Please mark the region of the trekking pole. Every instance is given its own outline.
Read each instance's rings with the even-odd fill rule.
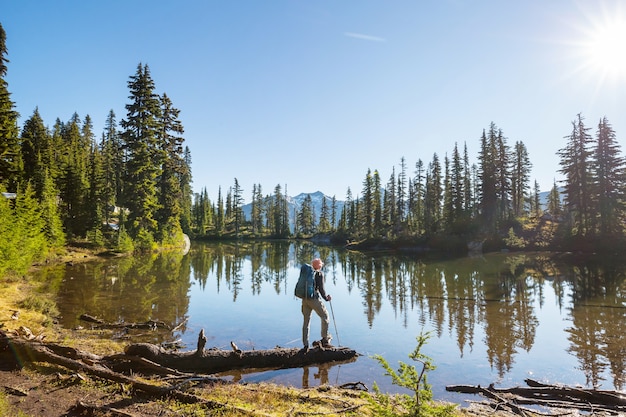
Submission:
[[[337,329],[334,313],[332,302],[333,301],[329,301],[330,306],[331,308],[331,312],[335,329],[335,330],[337,337],[338,346],[341,346]]]

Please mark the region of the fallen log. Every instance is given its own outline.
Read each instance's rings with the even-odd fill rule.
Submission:
[[[553,385],[541,383],[530,379],[525,379],[527,387],[497,388],[492,384],[487,387],[464,385],[454,385],[446,386],[447,391],[469,394],[479,394],[496,401],[498,406],[506,405],[518,414],[524,415],[524,411],[530,411],[521,408],[520,404],[550,407],[555,408],[565,408],[608,413],[626,413],[626,396],[619,392],[577,388],[560,385]]]
[[[142,357],[165,367],[184,372],[195,372],[211,374],[230,370],[251,368],[260,369],[276,369],[293,368],[320,363],[335,362],[345,362],[354,361],[359,356],[356,351],[346,347],[314,348],[307,351],[296,348],[277,348],[265,350],[242,350],[238,349],[224,350],[215,348],[198,350],[187,352],[169,352],[158,346],[146,343],[130,344],[125,350],[125,355]]]
[[[203,399],[195,395],[179,391],[171,387],[155,385],[138,379],[115,372],[99,364],[90,364],[54,353],[46,344],[40,342],[24,340],[19,338],[13,338],[0,331],[0,356],[13,360],[20,368],[26,362],[43,362],[62,366],[71,370],[83,372],[107,380],[130,385],[136,390],[158,397],[170,397],[185,403],[201,403],[210,408],[224,407],[224,404],[213,401]]]

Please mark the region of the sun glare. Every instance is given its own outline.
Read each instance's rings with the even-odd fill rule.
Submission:
[[[604,78],[621,79],[626,79],[626,19],[622,17],[615,17],[606,20],[601,23],[597,21],[592,30],[588,32],[588,38],[584,43],[587,66]]]
[[[626,22],[615,22],[609,26],[598,29],[597,33],[593,34],[589,46],[589,54],[593,64],[606,72],[618,74],[626,71]]]

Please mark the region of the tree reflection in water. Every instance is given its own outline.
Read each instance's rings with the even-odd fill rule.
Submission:
[[[67,327],[77,327],[79,314],[89,313],[107,321],[135,322],[158,318],[173,327],[186,319],[196,290],[206,299],[203,310],[210,310],[211,318],[181,329],[177,335],[149,334],[141,339],[155,343],[182,335],[190,337],[201,327],[211,327],[213,340],[223,345],[221,330],[213,327],[228,325],[247,332],[245,317],[264,316],[262,325],[250,324],[251,345],[276,342],[270,339],[285,329],[298,328],[301,317],[292,291],[300,264],[319,256],[325,261],[325,273],[329,287],[338,293],[334,306],[352,348],[409,352],[411,345],[394,347],[393,341],[383,339],[391,334],[399,340],[412,340],[422,327],[432,331],[442,341],[449,339],[460,358],[453,360],[449,358],[452,347],[439,347],[447,356],[438,359],[434,354],[435,363],[451,361],[447,376],[456,374],[465,357],[484,361],[500,380],[515,372],[516,360],[531,361],[539,350],[545,362],[568,363],[568,355],[575,358],[588,386],[623,389],[625,379],[626,341],[624,266],[604,260],[575,260],[551,254],[499,254],[434,261],[421,259],[411,254],[365,254],[304,242],[259,242],[194,243],[189,254],[163,253],[139,257],[116,258],[106,261],[43,269],[39,277],[58,291],[62,322]],[[552,309],[561,316],[553,335],[539,336],[543,312]],[[557,338],[567,344],[563,348],[550,345]],[[329,369],[320,369],[318,374],[327,381]],[[245,311],[256,300],[264,300],[252,306],[253,314]],[[306,368],[302,380],[309,381]],[[289,343],[300,343],[296,336]],[[230,304],[220,300],[228,296]],[[233,317],[218,318],[223,313]],[[364,368],[371,371],[371,363]]]

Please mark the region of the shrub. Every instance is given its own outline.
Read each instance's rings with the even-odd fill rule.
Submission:
[[[374,384],[374,396],[370,401],[377,415],[390,417],[395,416],[436,417],[453,416],[456,405],[450,404],[439,404],[434,402],[431,387],[427,381],[427,374],[436,368],[429,356],[422,354],[421,350],[431,336],[430,332],[422,333],[417,336],[417,346],[408,357],[422,364],[421,370],[417,370],[415,366],[400,362],[398,371],[393,370],[387,361],[380,355],[373,355],[375,359],[381,364],[386,371],[386,375],[391,376],[393,384],[413,391],[414,395],[403,394],[392,396],[382,394],[376,384]]]

